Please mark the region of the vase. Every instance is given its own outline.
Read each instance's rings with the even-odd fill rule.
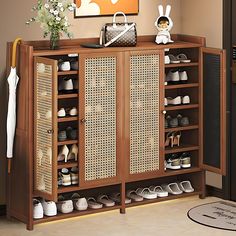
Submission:
[[[60,37],[59,32],[56,31],[54,32],[55,31],[51,32],[50,39],[50,49],[55,50],[59,48],[59,43]]]

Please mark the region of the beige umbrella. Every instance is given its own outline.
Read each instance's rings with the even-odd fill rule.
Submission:
[[[13,44],[12,55],[12,59],[11,70],[9,75],[7,79],[9,86],[9,97],[8,104],[7,125],[7,149],[8,169],[8,173],[12,172],[11,171],[11,160],[13,156],[13,149],[15,132],[16,122],[16,90],[19,79],[16,72],[16,51],[17,45],[21,40],[21,38],[17,38],[14,42]]]

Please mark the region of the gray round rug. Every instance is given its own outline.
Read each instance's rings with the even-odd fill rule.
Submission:
[[[236,231],[236,204],[230,203],[223,201],[217,201],[219,202],[215,202],[201,205],[193,208],[189,210],[187,214],[190,219],[197,223],[207,226],[211,227],[225,230]]]

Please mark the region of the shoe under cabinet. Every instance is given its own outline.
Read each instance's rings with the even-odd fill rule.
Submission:
[[[194,195],[205,196],[205,170],[224,174],[225,122],[224,51],[204,48],[205,39],[199,37],[175,35],[175,43],[166,45],[157,45],[152,42],[152,37],[141,37],[137,47],[127,48],[87,49],[78,46],[83,40],[63,41],[62,49],[53,51],[38,49],[44,46],[44,42],[24,42],[20,47],[21,51],[20,80],[18,101],[22,108],[18,113],[18,119],[16,135],[15,157],[12,168],[12,172],[9,177],[7,217],[14,217],[26,223],[28,229],[32,229],[35,224],[87,214],[117,209],[124,214],[126,208],[139,205]],[[17,201],[13,197],[20,189],[24,188]],[[217,97],[207,96],[210,90]],[[211,151],[217,148],[214,155],[212,159]],[[9,43],[8,48],[10,56],[11,47]],[[210,122],[214,116],[215,122]],[[214,134],[214,140],[209,137]],[[215,101],[214,107],[211,101]],[[27,147],[23,150],[23,144]],[[19,164],[22,168],[16,168]]]

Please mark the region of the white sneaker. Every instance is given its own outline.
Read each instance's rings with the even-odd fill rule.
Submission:
[[[165,55],[165,64],[170,64],[170,59],[168,55]]]
[[[47,201],[47,199],[45,202],[44,198],[41,202],[43,208],[44,214],[44,215],[49,216],[53,216],[57,215],[57,208],[55,202],[51,201]]]
[[[190,97],[188,96],[184,96],[182,99],[182,104],[190,104]]]
[[[178,73],[178,71],[170,70],[167,75],[166,78],[166,82],[177,83],[181,82],[180,81],[179,71]]]
[[[179,72],[180,81],[184,83],[186,83],[188,80],[188,76],[186,71],[183,71]]]
[[[33,218],[35,219],[39,219],[43,218],[43,207],[40,201],[36,199],[33,199]]]
[[[63,168],[59,174],[62,186],[70,186],[71,184],[71,176],[68,169],[67,168]]]
[[[168,105],[180,105],[181,103],[181,96],[177,96],[176,98],[167,97],[167,101]]]
[[[66,112],[64,108],[62,108],[58,111],[57,115],[58,113],[58,117],[65,117],[66,116]]]
[[[88,204],[86,198],[83,197],[82,199],[78,193],[74,193],[71,197],[72,201],[73,199],[74,208],[77,210],[84,211],[82,210],[87,210],[88,206]]]
[[[72,200],[65,200],[63,196],[61,195],[59,195],[58,198],[57,208],[59,212],[60,210],[60,212],[65,214],[67,213],[71,213],[73,210],[73,204]]]
[[[69,150],[67,146],[65,145],[63,145],[59,152],[57,160],[59,161],[63,161],[67,162],[68,158]]]
[[[77,109],[78,108],[74,107],[73,108],[69,110],[69,115],[72,116],[77,116]]]
[[[69,61],[65,61],[60,63],[59,63],[58,67],[60,71],[70,71],[70,62]]]

